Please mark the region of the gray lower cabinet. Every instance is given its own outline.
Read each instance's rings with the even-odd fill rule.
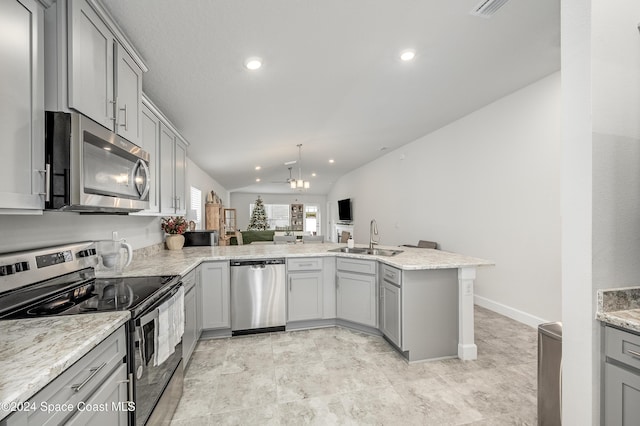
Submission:
[[[323,316],[323,264],[321,258],[291,258],[287,260],[288,282],[288,296],[287,300],[288,312],[288,321],[299,321],[321,319]]]
[[[377,296],[376,261],[347,258],[336,258],[336,294],[337,318],[373,327],[377,327]]]
[[[200,299],[200,305],[202,313],[202,326],[203,330],[209,329],[230,328],[230,285],[229,262],[205,262],[200,265],[201,275],[202,296]]]
[[[194,269],[183,277],[182,281],[185,288],[184,305],[184,316],[185,320],[183,340],[182,350],[183,366],[185,370],[199,338],[199,334],[197,321],[198,315],[198,303],[196,281],[197,275]]]
[[[126,365],[125,361],[127,349],[124,325],[104,340],[35,395],[29,399],[28,404],[23,411],[15,412],[6,419],[0,422],[0,425],[13,426],[56,424],[126,425],[130,408],[128,404],[128,385]],[[66,407],[66,409],[55,409],[55,407]]]
[[[196,275],[196,301],[197,305],[196,314],[196,334],[198,337],[201,336],[203,329],[203,323],[202,304],[201,302],[203,297],[202,284],[202,268],[199,264],[195,271]]]
[[[115,372],[104,381],[100,387],[83,406],[83,410],[74,415],[66,424],[68,426],[84,425],[101,426],[128,425],[128,419],[127,411],[130,407],[126,404],[127,398],[127,379],[126,364],[122,364]]]
[[[44,208],[44,198],[40,193],[44,192],[44,99],[43,12],[36,0],[2,0],[0,4],[0,53],[2,60],[0,67],[0,127],[2,131],[2,156],[0,156],[0,213],[25,213],[38,212]]]
[[[401,291],[402,293],[401,283],[402,271],[381,263],[379,275],[380,285],[379,284],[380,300],[379,327],[381,332],[394,344],[400,349],[402,346],[402,302]]]
[[[640,336],[610,327],[604,327],[605,339],[604,382],[604,391],[603,404],[604,408],[603,423],[608,426],[628,426],[637,425],[640,420]]]

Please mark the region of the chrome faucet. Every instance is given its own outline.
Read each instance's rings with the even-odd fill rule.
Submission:
[[[372,250],[374,245],[379,243],[379,238],[378,240],[374,240],[374,235],[378,237],[378,234],[377,223],[375,219],[372,219],[370,223],[370,236],[369,249]]]

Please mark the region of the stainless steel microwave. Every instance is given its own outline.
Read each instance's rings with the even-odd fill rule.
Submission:
[[[47,209],[54,210],[86,212],[123,213],[149,209],[149,192],[150,178],[149,167],[150,155],[139,147],[79,113],[53,112],[47,111],[45,115],[45,152],[46,184],[45,205]]]

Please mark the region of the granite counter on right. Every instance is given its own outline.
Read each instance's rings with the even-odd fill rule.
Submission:
[[[596,317],[602,324],[602,355],[601,364],[602,384],[601,407],[603,424],[610,425],[636,425],[640,416],[640,287],[631,287],[602,290],[598,290],[598,301]]]

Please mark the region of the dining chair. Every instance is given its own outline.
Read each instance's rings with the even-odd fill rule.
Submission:
[[[295,243],[296,237],[292,235],[286,236],[288,235],[283,235],[285,236],[274,236],[273,239],[274,244],[284,244]]]
[[[324,241],[324,236],[322,235],[303,235],[302,240],[303,244],[314,243],[323,243]]]

